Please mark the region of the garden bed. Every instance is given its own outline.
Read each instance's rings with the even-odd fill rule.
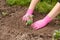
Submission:
[[[57,18],[56,18],[51,22],[43,28],[38,30],[33,30],[30,26],[26,26],[22,21],[21,19],[24,14],[26,13],[27,7],[15,6],[11,6],[11,7],[7,5],[6,6],[5,0],[1,1],[3,0],[0,0],[0,40],[52,40],[52,35],[55,29],[56,30],[60,28],[60,20]],[[46,14],[42,14],[35,11],[34,12],[34,21],[36,21],[43,18]],[[8,14],[5,16],[1,13],[4,12]]]

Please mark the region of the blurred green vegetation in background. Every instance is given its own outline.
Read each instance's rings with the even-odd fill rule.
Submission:
[[[47,13],[54,7],[57,2],[57,0],[43,0],[37,4],[36,9],[38,11],[42,13]]]
[[[60,28],[59,30],[55,30],[52,37],[52,40],[60,40]]]
[[[6,0],[6,3],[11,6],[16,5],[25,6],[29,5],[29,4],[31,0]]]
[[[41,13],[47,13],[53,8],[57,1],[58,0],[40,0],[42,1],[38,3],[35,9],[37,11]],[[11,6],[16,5],[24,6],[28,6],[30,4],[31,0],[6,0],[6,3]]]

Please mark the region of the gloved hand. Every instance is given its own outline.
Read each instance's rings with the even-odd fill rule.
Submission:
[[[47,15],[44,19],[34,22],[31,26],[32,28],[36,30],[46,26],[52,19],[48,16]]]
[[[33,19],[32,17],[34,16],[32,16],[33,10],[29,9],[25,15],[23,16],[22,20],[26,22],[26,26],[27,25],[32,23]],[[29,23],[30,21],[31,23]]]

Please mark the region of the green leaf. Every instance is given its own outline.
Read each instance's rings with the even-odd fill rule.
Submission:
[[[30,25],[34,22],[32,20],[28,20],[26,24],[26,25]]]
[[[29,16],[28,16],[30,20],[27,21],[26,25],[31,25],[33,22],[33,15]]]

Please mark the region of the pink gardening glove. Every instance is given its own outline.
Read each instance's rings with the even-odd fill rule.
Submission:
[[[28,18],[32,15],[28,14],[26,14],[24,15],[22,20],[25,21],[31,20]]]
[[[31,25],[32,28],[36,30],[42,28],[48,24],[52,19],[48,16],[45,17],[45,18],[36,22]]]
[[[24,15],[22,19],[23,21],[27,21],[31,19],[28,17],[32,16],[33,10],[32,9],[28,9],[26,14]]]

